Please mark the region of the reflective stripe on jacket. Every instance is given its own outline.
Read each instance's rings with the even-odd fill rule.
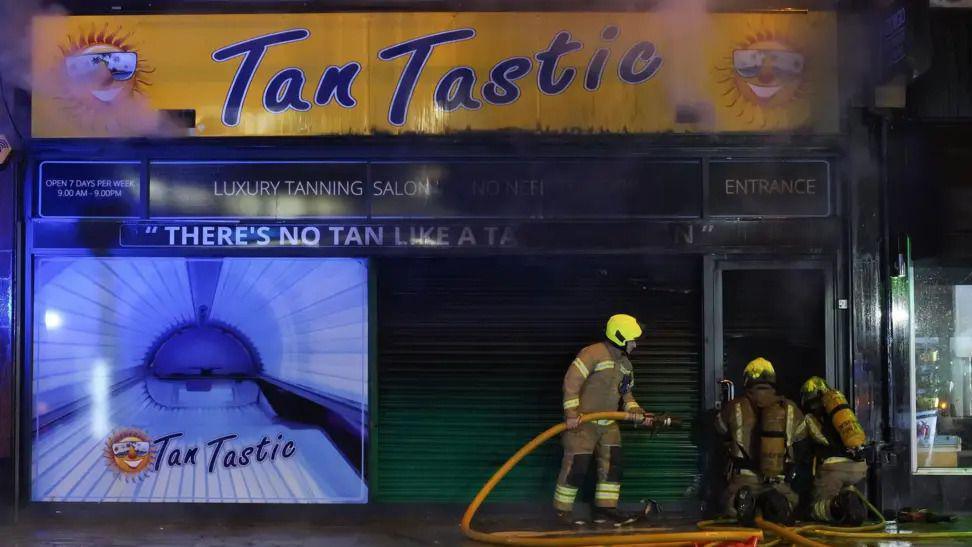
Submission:
[[[631,391],[634,384],[633,368],[629,359],[621,350],[606,342],[601,342],[583,348],[568,368],[563,384],[563,406],[566,416],[571,417],[584,413],[608,411],[619,411],[623,400],[625,410],[641,410]],[[627,393],[621,394],[622,384],[627,384]]]

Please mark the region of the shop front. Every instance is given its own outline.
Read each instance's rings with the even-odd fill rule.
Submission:
[[[562,374],[579,348],[601,337],[605,317],[620,312],[637,315],[647,330],[636,357],[636,396],[647,409],[681,415],[693,426],[627,438],[625,498],[652,498],[692,510],[709,494],[706,416],[755,353],[779,363],[781,387],[792,394],[810,373],[850,389],[846,360],[846,258],[836,85],[833,79],[835,20],[832,13],[709,14],[704,46],[687,53],[657,13],[432,13],[75,17],[40,22],[33,69],[67,91],[32,97],[32,145],[22,170],[23,247],[19,306],[22,404],[19,478],[24,502],[337,503],[468,500],[497,464],[533,435],[559,419]],[[541,502],[551,494],[560,454],[551,444],[498,489],[498,499]],[[700,80],[680,69],[704,65]]]
[[[897,242],[893,252],[897,258],[891,273],[891,315],[894,331],[889,367],[896,373],[889,389],[894,395],[894,428],[899,468],[908,472],[894,475],[891,490],[901,499],[912,499],[914,503],[951,511],[966,507],[969,499],[965,488],[972,473],[972,369],[969,352],[970,272],[972,265],[968,235],[968,207],[969,183],[967,164],[972,152],[968,143],[969,130],[961,124],[943,124],[917,121],[896,126],[890,141],[893,150],[910,150],[888,161],[893,173],[889,190],[892,209],[888,225]]]

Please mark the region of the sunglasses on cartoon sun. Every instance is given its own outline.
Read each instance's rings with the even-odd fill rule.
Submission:
[[[113,443],[112,448],[114,455],[120,457],[127,456],[130,449],[134,449],[136,456],[144,456],[148,454],[150,450],[150,443],[146,441],[122,441],[124,442]]]
[[[99,69],[99,65],[103,65],[110,71],[112,79],[116,81],[125,81],[131,79],[136,71],[137,61],[137,52],[107,52],[103,53],[80,54],[65,58],[65,66],[69,75],[76,78],[87,76]]]
[[[743,78],[751,78],[757,76],[766,62],[770,60],[772,70],[778,75],[788,75],[793,76],[800,75],[804,68],[804,56],[796,52],[780,50],[740,49],[733,51],[733,66],[736,73]]]

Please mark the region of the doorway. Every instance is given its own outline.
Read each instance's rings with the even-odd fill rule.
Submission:
[[[725,391],[724,386],[733,385],[737,394],[742,390],[743,370],[748,362],[757,357],[764,357],[774,364],[777,375],[778,390],[791,399],[798,400],[800,385],[811,376],[822,376],[831,384],[840,387],[835,366],[833,268],[830,262],[823,260],[745,260],[708,257],[705,268],[706,286],[709,296],[705,301],[706,328],[707,408],[719,408]]]

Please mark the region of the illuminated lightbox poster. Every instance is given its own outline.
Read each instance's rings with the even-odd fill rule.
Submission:
[[[40,258],[35,261],[32,357],[32,500],[42,501],[317,503],[365,503],[368,496],[364,472],[367,435],[368,307],[367,262],[355,259],[183,258]]]

